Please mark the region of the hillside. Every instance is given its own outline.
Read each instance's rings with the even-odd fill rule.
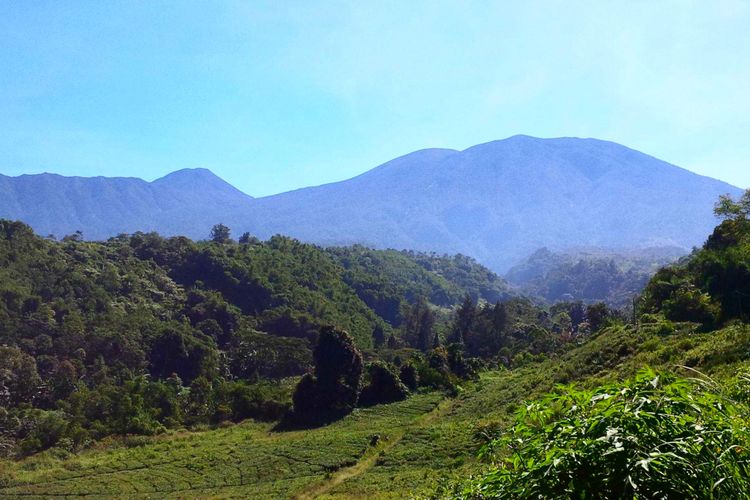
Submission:
[[[358,244],[373,247],[468,255],[499,273],[543,246],[558,251],[575,247],[632,248],[674,246],[687,249],[700,244],[715,222],[711,210],[715,199],[722,194],[740,195],[740,189],[722,182],[698,175],[616,143],[592,139],[562,138],[550,139],[516,136],[459,151],[444,149],[420,150],[390,161],[352,179],[256,199],[246,196],[205,170],[180,171],[148,184],[137,179],[66,178],[49,174],[0,178],[0,217],[24,220],[40,234],[66,235],[80,229],[89,240],[138,231],[156,231],[162,234],[206,238],[213,223],[225,222],[238,234],[246,231],[265,239],[279,233],[326,246]]]
[[[411,356],[416,347],[428,349],[450,334],[451,311],[467,296],[487,302],[510,296],[504,280],[470,259],[367,249],[362,247],[325,249],[277,235],[264,242],[252,238],[240,244],[231,240],[192,241],[184,237],[164,238],[155,233],[124,234],[101,243],[69,238],[59,242],[37,236],[23,223],[0,220],[0,366],[0,418],[14,421],[0,429],[0,454],[27,454],[51,446],[64,437],[80,446],[112,434],[150,434],[178,426],[246,418],[276,419],[288,409],[295,380],[313,367],[313,350],[320,332],[330,326],[345,331],[370,360]],[[508,315],[507,328],[537,314],[536,306],[519,299]],[[525,349],[525,343],[511,330],[507,334],[509,349]],[[210,409],[192,398],[200,392],[211,399]],[[437,374],[423,384],[442,385],[444,376]],[[116,406],[121,398],[133,398],[133,406]],[[54,432],[40,431],[53,422],[58,426]],[[551,336],[552,321],[544,323]]]
[[[506,279],[528,295],[541,298],[550,303],[566,300],[580,300],[587,303],[604,302],[613,307],[620,308],[628,308],[632,306],[632,301],[642,290],[658,269],[677,260],[685,254],[685,250],[675,247],[661,247],[619,252],[595,250],[585,251],[553,252],[546,248],[539,249],[523,261],[511,267],[505,275]]]
[[[184,498],[247,496],[258,498],[402,498],[414,495],[449,497],[453,482],[460,484],[486,467],[475,455],[482,443],[511,426],[514,414],[524,402],[542,396],[560,383],[576,382],[587,387],[632,376],[645,365],[671,372],[676,365],[687,365],[715,377],[728,377],[750,368],[744,347],[750,340],[750,329],[743,325],[703,334],[684,328],[665,337],[650,329],[615,328],[605,331],[581,347],[554,358],[507,371],[485,373],[477,384],[470,384],[458,397],[445,399],[442,393],[430,392],[414,396],[404,401],[361,410],[330,426],[304,432],[274,433],[270,424],[247,421],[236,426],[194,433],[176,432],[150,438],[130,438],[76,454],[61,452],[37,455],[18,462],[8,463],[0,471],[0,495],[11,497],[24,493],[46,496],[67,493],[96,495],[119,494]],[[677,372],[688,377],[693,373],[685,370]],[[374,435],[380,436],[377,444],[371,445]]]

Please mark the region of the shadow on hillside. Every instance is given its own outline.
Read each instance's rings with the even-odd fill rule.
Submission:
[[[272,428],[272,432],[282,432],[300,430],[308,430],[323,427],[331,424],[343,418],[350,412],[333,414],[329,413],[318,415],[302,415],[295,413],[293,410],[286,413],[276,425]]]

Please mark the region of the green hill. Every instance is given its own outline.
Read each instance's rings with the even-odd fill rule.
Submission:
[[[450,310],[467,294],[494,300],[506,291],[505,282],[470,259],[371,250],[360,247],[324,249],[277,235],[264,243],[245,235],[241,244],[219,235],[211,241],[196,242],[182,237],[164,238],[154,233],[117,236],[105,242],[86,242],[74,235],[59,242],[38,237],[21,222],[0,221],[0,386],[0,416],[7,421],[0,431],[0,451],[7,455],[34,453],[68,438],[76,449],[111,434],[152,434],[183,425],[192,426],[246,418],[277,419],[289,406],[294,379],[312,369],[312,348],[322,327],[333,326],[348,332],[370,360],[382,356],[373,350],[373,342],[390,340],[395,349],[411,350],[411,338],[402,318],[418,302],[420,314],[439,314],[426,328],[427,338],[434,338],[433,328],[446,328]]]

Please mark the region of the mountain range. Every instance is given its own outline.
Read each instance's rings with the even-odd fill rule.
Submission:
[[[426,149],[404,155],[348,180],[256,199],[243,193],[205,169],[182,169],[150,183],[136,178],[82,178],[45,174],[11,177],[0,175],[0,217],[23,220],[39,233],[61,236],[81,229],[86,239],[101,239],[121,233],[146,231],[206,238],[213,224],[223,222],[232,228],[234,236],[246,231],[263,238],[279,233],[323,245],[363,244],[377,248],[399,248],[469,255],[500,272],[541,247],[562,250],[573,247],[632,248],[675,246],[687,249],[700,244],[716,223],[711,209],[720,194],[740,195],[742,190],[730,184],[694,173],[616,143],[593,139],[565,138],[543,139],[520,135],[458,151],[449,149]]]

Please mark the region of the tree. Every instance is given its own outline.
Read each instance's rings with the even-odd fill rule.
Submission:
[[[719,200],[715,205],[714,212],[717,216],[725,220],[743,221],[747,222],[750,217],[750,188],[743,193],[738,201],[734,201],[730,195],[722,195]]]
[[[385,334],[382,325],[376,324],[373,330],[372,336],[373,340],[373,345],[377,348],[382,347],[385,342]]]
[[[492,310],[491,315],[492,324],[494,329],[498,334],[502,334],[507,327],[508,319],[508,315],[507,310],[505,304],[498,301],[495,305]]]
[[[447,347],[449,368],[456,375],[463,378],[467,378],[475,376],[473,368],[469,365],[464,357],[463,348],[463,344],[452,344]]]
[[[294,408],[294,420],[300,423],[315,424],[333,420],[350,412],[355,406],[360,393],[363,364],[361,354],[354,344],[353,340],[347,332],[331,327],[324,327],[321,331],[313,353],[314,367],[314,374],[307,373],[301,380],[296,388],[293,396]]]
[[[226,243],[230,241],[230,228],[221,223],[220,223],[213,226],[210,237],[213,242],[218,243]]]
[[[402,365],[400,369],[399,377],[402,383],[409,389],[413,391],[417,389],[419,382],[418,372],[416,367],[411,363],[407,363]]]
[[[79,242],[83,240],[83,234],[81,230],[77,230],[73,233],[65,236],[62,239],[63,242]]]
[[[433,330],[435,322],[435,318],[431,309],[424,303],[420,309],[418,333],[418,343],[417,347],[424,352],[426,352],[432,348],[434,341],[434,332]]]
[[[488,357],[494,356],[503,347],[507,344],[508,314],[506,304],[498,302],[493,306],[486,304],[475,312],[470,328],[465,332],[464,343],[467,353],[473,356]]]
[[[611,317],[612,314],[607,305],[601,301],[587,306],[586,311],[586,316],[592,332],[596,332],[606,325],[607,320]]]
[[[248,232],[244,232],[237,241],[241,244],[247,244],[254,245],[259,243],[260,241],[258,238],[252,235]]]
[[[471,330],[476,314],[476,304],[469,294],[466,294],[460,307],[457,309],[450,341],[453,343],[465,343],[469,332]]]
[[[372,363],[368,366],[368,371],[370,379],[370,383],[362,390],[360,397],[360,406],[370,406],[398,401],[405,399],[408,395],[409,391],[405,384],[400,380],[398,375],[393,371],[392,367],[385,363],[377,361]]]

